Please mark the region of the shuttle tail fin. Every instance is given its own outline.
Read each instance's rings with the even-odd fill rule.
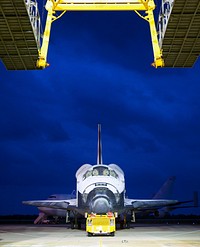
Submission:
[[[102,150],[101,135],[101,124],[98,124],[98,143],[97,158],[97,162],[98,166],[99,164],[103,164],[102,155]]]
[[[154,195],[153,199],[157,199],[170,198],[172,194],[172,191],[175,180],[176,179],[175,176],[173,176],[169,178],[168,179],[162,186],[158,192]]]

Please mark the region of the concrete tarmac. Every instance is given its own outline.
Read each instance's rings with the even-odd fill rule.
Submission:
[[[88,237],[85,230],[72,230],[67,227],[67,225],[0,225],[0,247],[5,247],[69,247],[143,247],[200,247],[200,225],[162,225],[158,224],[154,225],[146,224],[135,224],[133,228],[121,230],[117,230],[114,237],[106,236],[100,236]]]

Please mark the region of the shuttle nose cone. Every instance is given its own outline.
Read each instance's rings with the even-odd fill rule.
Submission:
[[[108,212],[112,209],[111,208],[110,204],[106,198],[102,197],[97,197],[99,198],[94,199],[91,205],[91,212],[93,212],[99,214],[103,214]]]

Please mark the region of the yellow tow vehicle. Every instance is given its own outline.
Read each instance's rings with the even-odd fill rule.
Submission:
[[[86,214],[87,219],[86,220],[86,230],[88,234],[88,236],[97,235],[108,235],[113,236],[115,235],[116,227],[115,222],[115,218],[114,214],[109,212],[110,213],[104,214],[106,215],[92,214]]]

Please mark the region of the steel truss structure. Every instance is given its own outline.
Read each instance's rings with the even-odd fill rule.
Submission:
[[[47,15],[44,33],[42,39],[40,35],[41,32],[40,27],[41,26],[37,0],[0,0],[0,57],[7,69],[16,70],[39,69],[43,69],[48,66],[47,57],[52,23],[63,15],[67,11],[133,11],[149,23],[154,59],[152,65],[155,67],[192,67],[199,56],[200,52],[200,0],[162,0],[160,12],[158,20],[158,30],[156,29],[153,11],[155,8],[154,0],[47,0],[45,7],[47,11]]]
[[[165,63],[165,67],[192,67],[196,61],[199,56],[200,52],[200,0],[162,0],[158,23],[158,34],[159,44],[163,52],[163,56]]]
[[[47,16],[45,30],[43,36],[43,42],[41,48],[39,52],[39,58],[37,62],[37,68],[46,68],[48,65],[47,61],[47,57],[50,35],[52,22],[59,18],[67,11],[135,11],[138,15],[144,19],[149,22],[152,43],[154,56],[154,62],[151,64],[156,67],[160,67],[164,66],[164,62],[162,57],[162,53],[158,43],[157,32],[154,19],[153,10],[155,9],[155,5],[153,0],[128,0],[130,1],[124,0],[80,0],[47,0],[45,7],[47,11]],[[145,15],[143,16],[137,11],[144,11]],[[60,11],[61,13],[57,18],[55,13]]]
[[[40,20],[38,8],[36,0],[0,0],[0,56],[5,66],[9,70],[27,70],[38,69],[36,65],[38,57],[38,51],[40,48]]]
[[[41,28],[40,17],[38,6],[37,0],[25,0],[25,2],[28,13],[33,29],[34,34],[37,42],[38,48],[40,48],[41,35],[40,26]]]

